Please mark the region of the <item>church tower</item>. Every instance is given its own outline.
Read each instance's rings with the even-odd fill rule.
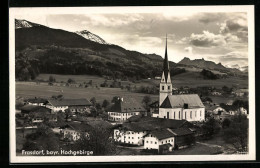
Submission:
[[[167,34],[166,36],[166,41],[165,56],[163,66],[163,71],[161,80],[160,85],[160,90],[159,101],[159,105],[163,104],[162,103],[168,95],[172,95],[172,85],[170,75],[169,64],[168,60],[167,47]]]

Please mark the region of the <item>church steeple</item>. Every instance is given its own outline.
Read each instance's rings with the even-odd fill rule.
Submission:
[[[160,90],[159,101],[159,105],[161,105],[163,101],[164,101],[167,96],[172,95],[172,85],[170,75],[169,64],[168,60],[167,45],[167,34],[166,37],[166,41],[165,56],[163,64],[163,71],[161,80],[160,85]]]
[[[166,36],[166,42],[165,55],[163,67],[164,76],[167,83],[168,77],[169,74],[170,76],[169,71],[169,64],[168,60],[167,45],[167,33]]]

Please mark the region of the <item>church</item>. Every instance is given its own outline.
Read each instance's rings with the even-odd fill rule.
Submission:
[[[167,37],[166,39],[165,58],[164,58],[162,75],[160,83],[159,101],[158,104],[159,108],[158,112],[157,110],[152,113],[152,117],[161,118],[180,120],[195,121],[204,121],[205,119],[205,107],[202,102],[200,98],[197,94],[188,94],[176,95],[172,95],[172,83],[170,75],[170,71],[169,66],[167,48]]]

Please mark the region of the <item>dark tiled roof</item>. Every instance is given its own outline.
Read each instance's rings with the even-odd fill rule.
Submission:
[[[138,115],[140,116],[134,116],[130,118],[124,123],[122,124],[122,128],[124,128],[127,130],[136,131],[134,132],[143,131],[148,131],[157,129],[172,128],[178,128],[184,125],[187,121],[185,120],[170,120],[166,119],[149,117],[142,116]]]
[[[148,106],[151,107],[159,107],[159,101],[156,101],[152,103]]]
[[[193,132],[188,128],[178,128],[176,129],[171,129],[171,130],[174,134],[176,136],[180,136],[193,134]]]
[[[149,133],[151,134],[160,140],[172,137],[174,137],[174,134],[168,130],[167,129],[164,129],[160,130],[154,130]]]
[[[60,99],[62,100],[54,99],[49,99],[48,101],[51,105],[56,106],[88,106],[92,105],[88,100],[84,99]]]
[[[26,105],[25,105],[22,107],[21,108],[22,111],[33,112],[51,112],[51,109],[41,106],[30,105],[28,104]]]
[[[138,103],[135,99],[131,98],[127,98],[126,100],[125,97],[122,101],[120,98],[120,100],[109,107],[108,110],[110,112],[120,112],[124,113],[133,112],[142,112],[146,111],[143,107],[141,103]]]
[[[161,108],[180,108],[184,107],[184,104],[188,104],[188,108],[195,108],[204,107],[204,106],[200,98],[197,94],[185,94],[183,95],[170,95],[165,99],[161,105]]]
[[[87,124],[94,128],[99,127],[106,129],[108,129],[112,128],[113,125],[110,123],[106,121],[100,120],[91,120],[93,121],[89,121],[85,123]]]
[[[26,101],[32,103],[46,103],[47,101],[47,99],[41,98],[30,98],[24,101]]]

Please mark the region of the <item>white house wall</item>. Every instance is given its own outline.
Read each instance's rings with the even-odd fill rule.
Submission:
[[[139,115],[141,113],[139,112],[132,112],[128,113],[112,112],[108,112],[108,120],[110,121],[123,122],[129,118],[135,115]]]
[[[155,137],[150,134],[148,135],[144,138],[144,149],[159,149],[159,146],[165,144],[169,143],[170,144],[174,147],[175,140],[174,137],[166,138],[167,139],[157,140],[159,139]]]
[[[146,131],[135,132],[133,131],[125,131],[117,129],[114,129],[114,137],[115,141],[127,144],[142,145],[143,145],[143,137],[146,133]]]
[[[167,118],[167,112],[169,112],[169,119],[174,119],[179,120],[184,119],[188,121],[201,121],[205,120],[205,108],[195,108],[191,109],[175,108],[172,109],[168,108],[160,108],[159,111],[159,118]],[[175,118],[174,116],[175,113]]]

